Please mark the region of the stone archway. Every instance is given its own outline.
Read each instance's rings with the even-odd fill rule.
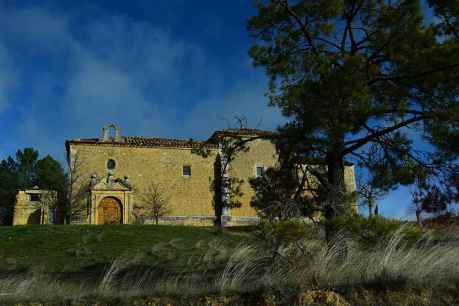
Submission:
[[[27,224],[41,224],[42,217],[42,213],[41,209],[38,209],[31,213],[27,219]]]
[[[123,224],[123,216],[122,212],[123,212],[121,201],[114,197],[106,197],[101,200],[98,209],[98,224]]]

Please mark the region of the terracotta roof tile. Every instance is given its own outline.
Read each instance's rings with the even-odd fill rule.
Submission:
[[[78,139],[68,140],[67,143],[72,144],[83,144],[104,145],[108,144],[118,146],[141,147],[165,147],[188,148],[198,148],[204,146],[212,148],[218,147],[214,144],[207,143],[202,141],[163,138],[151,137],[128,136],[126,137],[122,137],[122,140],[118,142],[112,140],[110,141],[103,141],[97,138],[83,139]]]
[[[191,140],[175,139],[160,138],[152,137],[147,137],[132,136],[128,137],[123,137],[126,144],[134,146],[155,146],[178,147],[197,148],[205,145],[209,145],[204,142],[200,141]]]

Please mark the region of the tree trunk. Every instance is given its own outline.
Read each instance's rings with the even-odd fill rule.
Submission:
[[[155,216],[155,224],[158,225],[159,221],[159,217],[157,216]]]
[[[328,220],[332,220],[336,218],[344,215],[345,211],[345,195],[344,172],[344,163],[343,158],[339,152],[338,154],[336,149],[335,151],[328,152],[326,161],[327,163],[327,172],[328,184],[325,208],[325,218]]]
[[[368,202],[368,206],[369,218],[371,218],[373,214],[373,205],[370,199]]]
[[[218,154],[214,163],[214,169],[213,192],[214,190],[213,202],[215,217],[215,225],[218,227],[222,227],[223,204],[223,196],[222,175],[223,175],[221,167],[222,167],[221,158],[219,154]]]
[[[327,180],[328,186],[325,186],[327,194],[326,195],[324,209],[324,214],[326,221],[325,231],[326,241],[332,241],[334,233],[332,231],[329,227],[331,221],[345,214],[344,195],[345,195],[344,174],[344,164],[342,155],[337,152],[342,152],[339,150],[328,151],[326,159],[327,169]]]

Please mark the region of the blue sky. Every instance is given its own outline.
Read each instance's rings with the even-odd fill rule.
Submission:
[[[262,70],[253,68],[247,53],[251,40],[246,31],[246,19],[256,12],[251,1],[242,0],[228,1],[145,0],[127,1],[42,1],[0,0],[0,129],[0,159],[13,154],[18,149],[31,146],[39,150],[42,155],[49,154],[60,160],[64,160],[64,141],[71,138],[98,137],[103,124],[114,122],[120,125],[124,135],[136,135],[204,139],[217,129],[228,127],[234,116],[246,116],[251,127],[273,129],[284,120],[277,110],[268,107],[264,94],[267,88],[267,82]],[[405,188],[390,194],[381,204],[382,214],[406,217],[409,194]]]

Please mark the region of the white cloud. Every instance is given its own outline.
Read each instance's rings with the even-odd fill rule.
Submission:
[[[155,105],[149,105],[145,99],[143,90],[132,76],[120,70],[106,61],[89,56],[84,56],[77,59],[78,63],[78,67],[75,72],[68,81],[67,93],[65,101],[68,106],[66,109],[66,115],[74,126],[77,126],[82,132],[91,132],[87,129],[96,126],[101,126],[109,121],[121,121],[126,124],[132,126],[140,126],[145,123],[146,117],[150,110],[155,108]]]
[[[110,17],[96,21],[87,25],[84,30],[88,40],[85,44],[85,48],[92,51],[95,55],[104,57],[109,62],[117,66],[121,70],[128,73],[133,74],[143,83],[148,80],[148,82],[176,77],[181,68],[177,65],[181,59],[189,54],[190,46],[183,41],[177,40],[173,40],[167,31],[144,22],[137,22],[125,17],[117,16]]]
[[[184,55],[185,43],[172,41],[168,34],[162,30],[143,23],[137,23],[129,19],[120,17],[111,17],[88,25],[84,28],[87,38],[84,44],[77,40],[73,41],[76,47],[72,53],[72,73],[68,80],[66,101],[68,105],[67,114],[71,121],[84,133],[88,133],[108,122],[117,122],[131,132],[140,131],[144,132],[153,130],[157,132],[166,133],[165,125],[169,125],[168,115],[173,117],[175,102],[167,99],[171,98],[175,100],[178,96],[176,89],[180,81],[180,73],[182,69],[179,64]]]
[[[0,25],[7,33],[0,38],[0,44],[9,44],[13,47],[37,51],[32,54],[39,61],[57,61],[62,70],[32,71],[41,75],[25,88],[34,99],[24,101],[29,104],[26,111],[22,112],[17,120],[23,122],[12,133],[16,135],[17,146],[34,145],[41,151],[50,151],[60,158],[59,147],[63,152],[65,139],[77,137],[98,137],[101,126],[109,122],[117,122],[125,134],[180,137],[207,138],[214,129],[225,128],[227,124],[222,118],[231,119],[235,116],[246,115],[251,125],[262,122],[261,128],[275,128],[282,118],[277,111],[266,106],[264,79],[247,66],[247,58],[217,58],[210,50],[187,39],[175,37],[165,27],[137,21],[123,16],[112,16],[102,14],[100,18],[89,21],[76,29],[71,28],[80,21],[65,13],[53,12],[45,9],[27,8],[4,10],[0,15]],[[0,92],[0,111],[4,103]],[[0,48],[0,68],[2,64],[2,53]],[[0,89],[2,86],[2,75],[0,71]],[[231,78],[226,75],[237,71]]]

